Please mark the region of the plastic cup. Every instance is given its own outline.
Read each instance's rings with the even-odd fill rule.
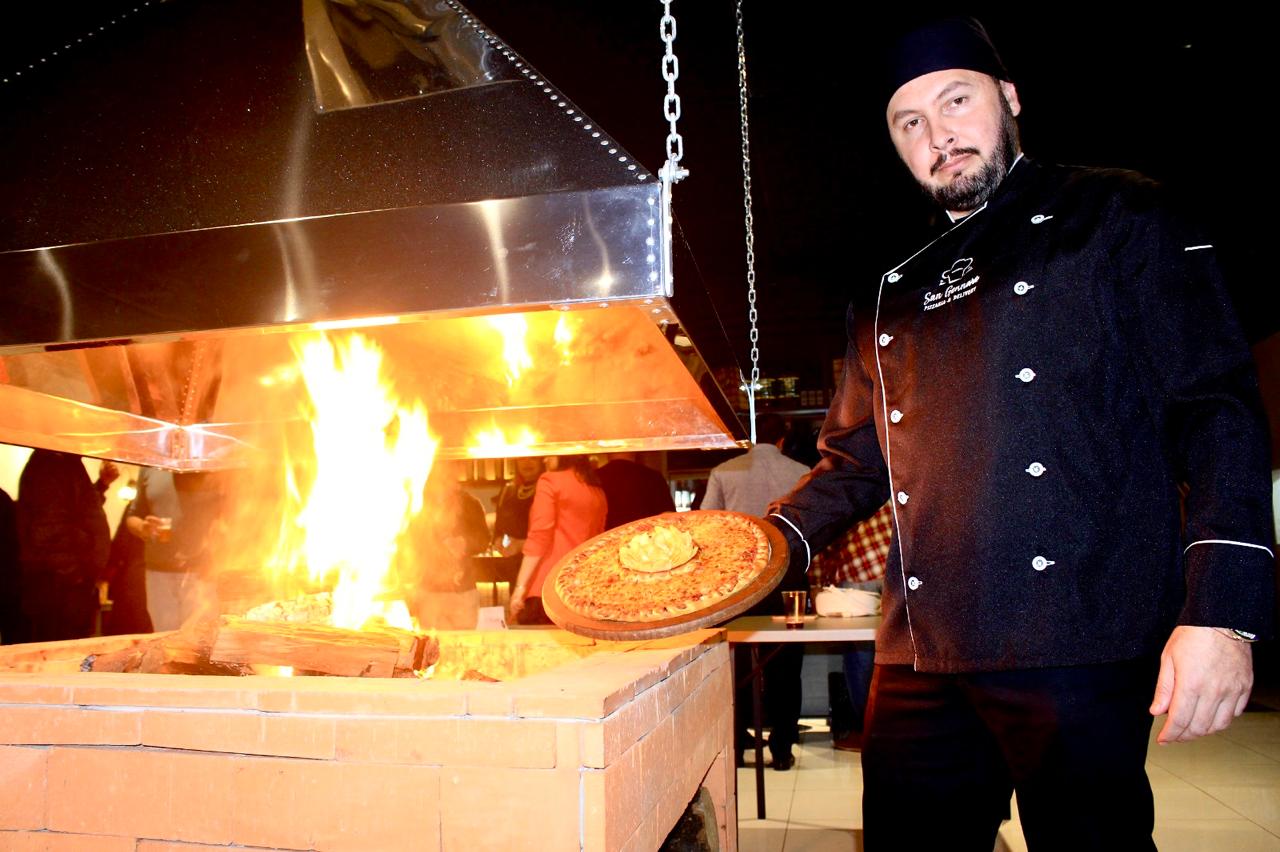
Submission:
[[[806,591],[784,591],[782,595],[784,607],[785,625],[787,629],[803,629],[807,595]]]

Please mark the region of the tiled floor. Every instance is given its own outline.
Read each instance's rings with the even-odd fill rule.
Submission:
[[[1155,842],[1162,852],[1280,852],[1280,712],[1250,712],[1237,719],[1228,731],[1191,743],[1161,746],[1153,742],[1162,720],[1156,720],[1147,766],[1156,802]],[[756,820],[754,772],[749,768],[738,770],[739,841],[742,852],[847,852],[860,849],[862,775],[859,754],[833,751],[825,725],[806,720],[813,727],[802,735],[795,768],[788,772],[765,771],[767,820]],[[1025,852],[1026,848],[1014,805],[1014,818],[1003,826],[997,850]]]

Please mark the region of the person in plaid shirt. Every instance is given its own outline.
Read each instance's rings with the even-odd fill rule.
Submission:
[[[884,574],[893,533],[891,504],[886,503],[877,513],[860,524],[850,528],[843,536],[818,553],[809,574],[814,585],[862,588],[859,584],[875,581],[877,591]]]
[[[810,577],[816,585],[827,585],[881,592],[893,532],[891,504],[887,502],[873,516],[849,529],[843,536],[818,553],[810,570]],[[864,716],[869,695],[874,663],[874,648],[860,644],[844,654],[844,671],[852,707],[852,729],[846,736],[836,738],[833,730],[833,747],[839,750],[860,751]]]

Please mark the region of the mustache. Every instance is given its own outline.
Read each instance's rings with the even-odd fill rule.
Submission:
[[[981,156],[979,150],[971,147],[955,148],[948,152],[940,155],[930,168],[930,175],[935,174],[951,158],[955,156],[968,154]]]

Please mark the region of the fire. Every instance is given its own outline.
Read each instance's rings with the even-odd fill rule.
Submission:
[[[313,583],[333,587],[332,625],[358,630],[374,619],[411,630],[413,625],[393,569],[398,540],[421,508],[423,493],[438,443],[430,433],[427,412],[419,403],[406,404],[397,397],[384,374],[382,351],[364,336],[354,333],[338,340],[322,335],[309,338],[296,349],[303,382],[307,392],[313,453],[294,458],[288,468],[287,489],[297,510],[286,522],[277,550],[290,572],[303,566]]]
[[[468,454],[473,457],[484,458],[528,456],[533,454],[532,447],[541,441],[541,437],[527,427],[522,427],[510,438],[495,424],[488,429],[480,431],[473,436],[467,448]]]
[[[503,342],[503,353],[507,367],[507,380],[509,386],[514,386],[525,371],[533,367],[533,359],[528,350],[526,343],[526,337],[528,330],[528,321],[523,314],[506,314],[487,318],[488,323],[501,334]]]
[[[567,320],[567,314],[562,312],[557,319],[553,335],[554,342],[560,352],[562,366],[569,366],[572,362],[572,351],[571,346],[574,336]]]

